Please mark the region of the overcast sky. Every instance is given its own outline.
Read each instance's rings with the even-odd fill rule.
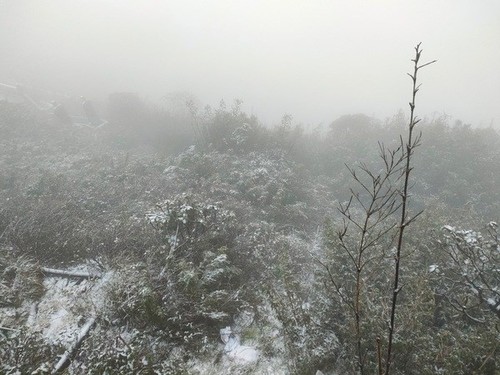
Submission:
[[[438,63],[423,70],[421,76],[422,88],[416,109],[422,117],[446,114],[477,126],[500,125],[500,0],[380,0],[374,1],[348,0],[214,0],[210,1],[178,0],[0,0],[0,82],[10,83],[17,82],[76,95],[103,98],[115,91],[132,91],[154,101],[173,91],[187,91],[198,97],[203,104],[216,105],[223,98],[229,105],[236,97],[244,101],[243,109],[256,115],[267,124],[277,123],[285,112],[306,125],[327,124],[341,115],[360,112],[383,119],[394,114],[400,109],[407,111],[411,81],[406,75],[412,68],[410,60],[416,42],[422,42],[424,61],[439,59]]]

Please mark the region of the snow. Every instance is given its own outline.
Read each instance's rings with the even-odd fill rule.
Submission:
[[[63,335],[66,333],[67,334],[66,326],[70,324],[71,322],[68,316],[69,315],[68,311],[64,308],[60,308],[60,309],[56,311],[50,315],[49,320],[48,327],[45,327],[44,332],[44,336],[51,339],[51,341],[62,341]],[[71,338],[71,332],[69,335],[69,339]],[[65,339],[68,339],[66,336]]]
[[[61,344],[67,347],[72,344],[80,331],[82,325],[86,319],[85,317],[94,316],[99,310],[105,306],[105,288],[112,276],[112,272],[107,272],[99,279],[91,279],[81,280],[56,277],[45,277],[44,281],[44,285],[46,292],[38,304],[36,310],[36,314],[31,314],[26,324],[30,330],[42,332],[47,341],[56,344]],[[72,271],[83,271],[82,267],[70,269]]]
[[[439,266],[435,264],[429,266],[429,273],[433,273],[434,272],[439,273]]]
[[[256,362],[259,358],[259,351],[252,347],[240,344],[240,340],[239,335],[233,333],[232,329],[228,326],[220,330],[220,335],[221,339],[225,344],[224,348],[224,352],[227,357],[237,362],[244,363],[249,363]]]
[[[482,236],[478,233],[473,231],[462,231],[464,235],[465,241],[469,244],[476,244],[481,237]]]
[[[230,351],[225,353],[235,361],[239,361],[244,363],[255,362],[259,359],[259,352],[253,347],[236,344],[234,348]]]
[[[491,297],[487,299],[488,306],[489,305],[494,308],[498,311],[500,311],[500,301],[498,301],[494,298],[491,298]]]

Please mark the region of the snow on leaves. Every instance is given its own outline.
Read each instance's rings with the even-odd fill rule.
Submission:
[[[500,319],[500,262],[499,239],[497,231],[498,225],[494,222],[490,222],[486,227],[487,234],[484,235],[477,231],[460,229],[447,225],[443,227],[445,241],[443,245],[449,257],[447,263],[443,264],[444,276],[443,280],[447,281],[449,295],[457,306],[464,311],[468,309],[467,303],[462,302],[466,297],[459,297],[459,289],[465,286],[466,290]]]

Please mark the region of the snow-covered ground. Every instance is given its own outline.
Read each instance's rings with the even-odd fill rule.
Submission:
[[[16,308],[12,307],[0,309],[0,322],[2,326],[24,328],[32,332],[40,332],[48,343],[62,346],[69,350],[76,341],[85,325],[106,310],[106,296],[107,288],[112,286],[116,274],[112,271],[105,271],[95,278],[64,277],[52,275],[45,275],[43,282],[45,292],[38,302],[24,301],[20,307]],[[234,324],[230,327],[222,327],[220,331],[219,353],[213,352],[213,360],[199,359],[193,359],[189,365],[193,374],[241,374],[246,373],[284,375],[288,373],[287,368],[281,357],[267,358],[257,349],[256,341],[243,342],[239,334],[244,330],[254,324],[254,314],[249,311],[244,311],[234,319]],[[79,266],[65,271],[77,273],[89,272],[95,274],[95,270],[90,270],[85,266]],[[214,360],[217,356],[221,360]],[[126,333],[121,336],[126,337]]]

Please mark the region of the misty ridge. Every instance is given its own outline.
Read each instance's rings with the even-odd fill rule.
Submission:
[[[156,155],[162,160],[169,160],[190,147],[199,152],[227,152],[239,155],[251,152],[283,152],[287,159],[302,166],[311,176],[326,176],[346,180],[335,189],[336,194],[349,194],[349,189],[340,188],[348,185],[350,177],[345,167],[361,163],[376,167],[379,152],[378,143],[390,146],[398,145],[401,132],[409,122],[408,114],[401,110],[391,117],[381,120],[361,113],[343,115],[333,121],[326,127],[319,126],[311,130],[295,122],[292,115],[284,114],[280,122],[270,126],[261,122],[258,117],[242,110],[243,101],[236,99],[228,104],[222,99],[216,107],[204,105],[192,93],[178,92],[165,95],[160,104],[149,102],[134,93],[122,92],[110,94],[105,101],[90,100],[82,96],[72,97],[28,86],[2,84],[5,124],[3,129],[7,134],[39,132],[50,139],[50,132],[54,132],[55,140],[60,134],[67,133],[77,137],[95,137],[82,151],[98,145],[103,149],[124,154],[127,161],[135,152]],[[444,114],[422,119],[418,128],[422,133],[421,152],[415,156],[415,168],[421,173],[415,183],[415,195],[427,198],[431,197],[457,208],[466,203],[492,215],[498,212],[496,182],[485,175],[495,176],[498,169],[495,159],[498,133],[493,127],[477,128]],[[6,122],[18,112],[40,124],[39,129],[31,129],[29,123],[16,127]],[[466,181],[467,188],[459,186],[461,181]],[[9,142],[10,147],[19,147]]]
[[[55,1],[48,3],[0,1],[1,44],[7,53],[0,64],[0,374],[258,374],[281,375],[498,374],[500,370],[500,245],[498,231],[500,208],[500,138],[491,61],[499,51],[489,45],[495,30],[494,3],[482,8],[458,0],[451,13],[446,3],[410,5],[332,4],[291,2],[286,7],[274,2],[245,3],[220,1],[202,7],[195,1],[136,4],[132,1]],[[434,41],[413,46],[406,41],[418,35]]]

